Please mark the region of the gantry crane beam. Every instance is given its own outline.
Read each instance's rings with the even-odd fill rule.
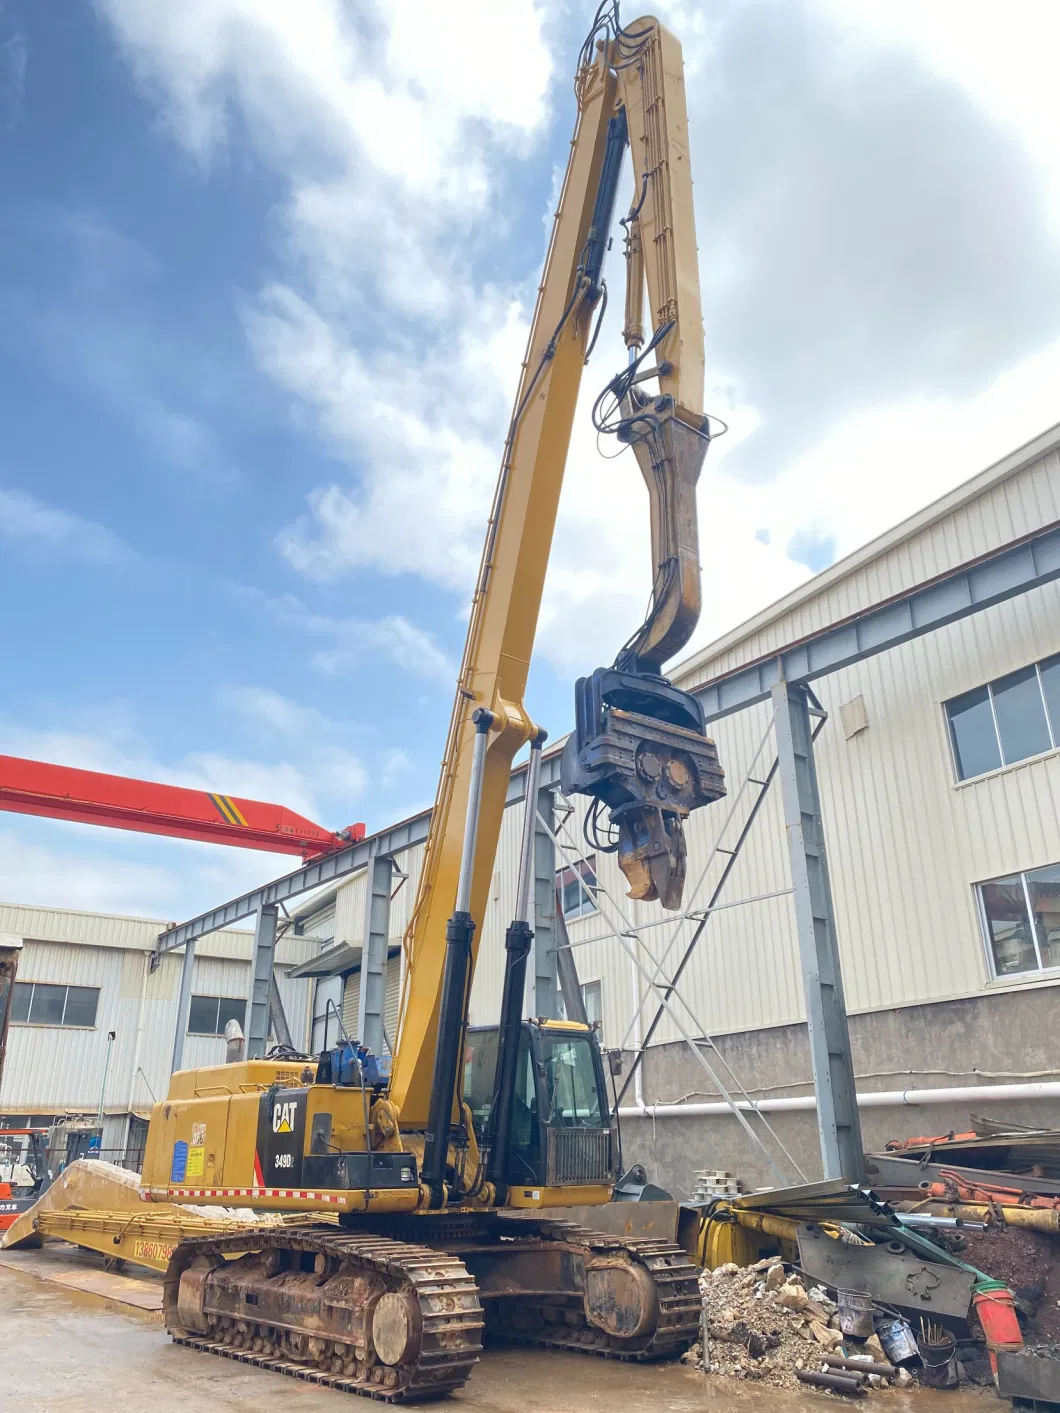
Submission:
[[[301,855],[304,860],[320,857],[364,838],[365,824],[356,824],[337,832],[326,829],[283,806],[208,791],[158,783],[9,756],[0,755],[0,810],[244,848]]]

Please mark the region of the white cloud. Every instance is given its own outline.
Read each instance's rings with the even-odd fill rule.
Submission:
[[[350,738],[365,738],[364,730],[289,699],[269,688],[228,686],[216,693],[221,716],[238,725],[246,753],[192,752],[174,760],[160,760],[121,708],[77,710],[78,728],[44,728],[0,719],[0,753],[279,804],[331,828],[340,829],[364,817],[369,782],[386,790],[402,775],[401,753],[383,749],[372,763],[371,777],[362,757],[349,748]],[[10,827],[0,829],[0,899],[172,918],[188,915],[294,867],[291,856],[112,831],[69,822],[10,817]]]
[[[4,9],[0,7],[0,125],[9,130],[15,127],[23,112],[25,83],[29,52],[28,43],[25,34],[18,24]]]
[[[211,845],[102,831],[95,826],[49,821],[12,821],[13,827],[0,829],[0,900],[12,903],[71,908],[177,921],[260,884],[263,879],[290,870],[291,857],[249,850],[219,849]]]
[[[406,783],[414,768],[413,761],[407,752],[399,747],[387,749],[383,754],[381,765],[380,780],[384,788],[390,789]]]
[[[510,396],[516,381],[527,333],[519,304],[486,291],[465,324],[426,347],[411,337],[399,352],[359,350],[291,289],[273,287],[247,321],[252,341],[264,369],[315,412],[327,444],[364,468],[355,489],[333,484],[312,494],[309,513],[280,536],[280,548],[292,565],[309,578],[332,581],[357,566],[420,575],[446,587],[468,592],[477,566]]]
[[[984,0],[810,0],[805,6],[749,3],[712,11],[678,0],[662,7],[685,43],[696,172],[705,300],[708,310],[708,405],[734,428],[709,454],[699,497],[705,609],[694,646],[733,625],[808,576],[784,551],[794,536],[832,539],[841,555],[1055,419],[1056,356],[1034,305],[1035,271],[1053,268],[1027,155],[1060,191],[1060,151],[1051,140],[1060,112],[1040,3],[1015,0],[1002,25]],[[203,161],[221,161],[237,113],[259,155],[285,182],[286,269],[243,312],[256,358],[347,472],[310,495],[307,513],[280,535],[281,553],[306,578],[332,582],[353,569],[412,574],[466,598],[472,583],[527,328],[531,268],[505,284],[476,276],[476,257],[503,254],[505,201],[522,158],[542,132],[550,69],[537,6],[476,0],[460,26],[446,26],[423,0],[351,9],[331,0],[294,7],[260,0],[99,0],[140,75],[157,93],[179,139]],[[598,461],[587,416],[590,396],[621,360],[613,308],[581,398],[542,613],[538,647],[565,673],[607,660],[641,619],[650,586],[646,496],[632,457]],[[424,641],[389,620],[326,628],[337,640],[315,656],[325,671],[377,650],[443,679],[443,664]],[[759,486],[736,478],[743,451],[764,445]],[[964,215],[991,208],[990,171],[1012,176],[987,223]],[[832,246],[819,244],[821,213],[846,210]],[[741,69],[727,69],[717,59],[736,29]],[[1021,276],[1021,230],[1037,242]],[[759,92],[753,78],[768,63],[773,88]],[[555,65],[565,75],[574,54],[565,50]],[[986,300],[980,273],[997,272]]]
[[[342,646],[313,652],[310,660],[321,672],[334,673],[358,666],[368,652],[382,653],[407,672],[451,687],[455,682],[456,667],[438,646],[435,636],[419,628],[400,615],[391,615],[375,621],[357,620],[338,621],[335,625],[335,635]]]
[[[227,686],[217,692],[217,702],[229,724],[236,722],[249,750],[244,756],[217,752],[190,752],[175,760],[158,760],[142,734],[120,712],[81,710],[77,715],[87,729],[49,729],[0,720],[0,752],[25,758],[266,801],[288,807],[326,826],[343,827],[363,804],[370,776],[361,757],[349,749],[348,741],[365,733],[353,723],[334,721],[315,708],[300,705],[269,688]]]
[[[352,672],[363,667],[367,659],[380,656],[387,658],[410,675],[452,688],[456,677],[456,667],[443,650],[435,635],[396,613],[376,620],[334,617],[312,612],[292,594],[266,601],[267,607],[280,621],[308,634],[326,641],[329,646],[311,652],[310,662],[318,671],[330,675]]]
[[[20,547],[38,556],[41,552],[98,566],[111,566],[132,560],[134,554],[117,536],[103,526],[66,511],[47,506],[26,492],[0,489],[0,536],[16,548]]]
[[[906,47],[933,71],[959,83],[997,118],[1013,127],[1023,144],[1034,154],[1049,185],[1054,214],[1060,229],[1060,150],[1054,138],[1060,126],[1060,91],[1055,81],[1055,57],[1060,45],[1060,9],[1041,0],[1008,0],[1002,17],[995,0],[814,0],[836,25],[870,43]]]

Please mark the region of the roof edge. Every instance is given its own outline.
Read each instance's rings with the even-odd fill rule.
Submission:
[[[918,511],[853,551],[708,644],[672,669],[669,675],[676,681],[699,670],[715,658],[853,572],[883,555],[893,548],[1052,451],[1060,449],[1060,426],[1058,422],[934,500]]]

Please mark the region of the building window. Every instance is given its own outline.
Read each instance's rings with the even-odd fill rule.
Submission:
[[[15,982],[13,990],[10,1018],[12,1023],[58,1027],[95,1028],[99,993],[99,988],[60,985],[28,982]]]
[[[967,779],[1052,749],[1060,743],[1060,654],[995,680],[945,703],[958,779]]]
[[[580,988],[587,1022],[598,1027],[599,1040],[603,1043],[602,1018],[602,982],[598,980],[581,984]]]
[[[235,1018],[245,1030],[246,1000],[236,998],[192,995],[190,1002],[187,1030],[189,1034],[222,1036],[227,1023]]]
[[[572,865],[557,870],[557,889],[561,910],[565,919],[575,918],[596,911],[595,894],[597,883],[595,854]]]
[[[1060,865],[1053,865],[982,883],[977,887],[994,973],[999,977],[1016,974],[1047,970],[1060,967]]]
[[[591,1026],[596,1025],[599,1041],[603,1044],[602,1015],[602,982],[598,980],[579,984],[586,1022]],[[561,1020],[570,1019],[562,992],[557,993],[557,1018]]]

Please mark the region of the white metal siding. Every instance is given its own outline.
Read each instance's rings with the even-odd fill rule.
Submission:
[[[7,1112],[97,1111],[106,1059],[108,1030],[116,1031],[107,1078],[105,1109],[116,1112],[145,1111],[167,1092],[182,956],[168,953],[153,974],[148,968],[148,950],[116,947],[115,937],[128,941],[136,936],[116,927],[105,946],[27,939],[20,960],[18,980],[98,987],[101,991],[93,1030],[25,1025],[11,1026],[0,1096],[0,1108]],[[241,934],[245,960],[195,955],[192,984],[193,994],[249,996],[251,936]],[[278,983],[296,1045],[305,1043],[308,981],[291,981],[280,968]],[[183,1062],[186,1067],[222,1063],[225,1049],[223,1038],[186,1035]],[[4,910],[54,914],[43,921],[55,930],[87,915],[66,913],[64,923],[58,910]],[[282,939],[277,954],[296,952],[289,964],[302,960],[306,945]],[[107,929],[93,925],[87,930],[98,937]]]
[[[686,688],[734,669],[985,554],[1002,545],[1060,520],[1060,454],[1052,448],[1013,474],[1002,477],[969,498],[969,491],[979,482],[992,480],[993,467],[940,502],[959,501],[952,509],[893,543],[894,531],[832,567],[774,607],[692,659],[685,670],[679,669],[674,677]]]
[[[384,1025],[392,1043],[395,1039],[397,1027],[401,988],[401,954],[390,956],[388,961],[385,992]],[[357,1033],[357,1017],[359,1002],[361,973],[358,969],[347,977],[342,1000],[343,1024],[351,1037],[360,1038]]]
[[[141,919],[63,909],[0,903],[0,931],[35,940],[139,951],[152,951],[159,935],[169,924],[161,920]],[[196,955],[206,957],[249,958],[254,932],[240,929],[225,929],[200,938],[196,944]],[[317,944],[310,938],[299,938],[289,931],[277,945],[277,960],[294,965],[313,956]]]

